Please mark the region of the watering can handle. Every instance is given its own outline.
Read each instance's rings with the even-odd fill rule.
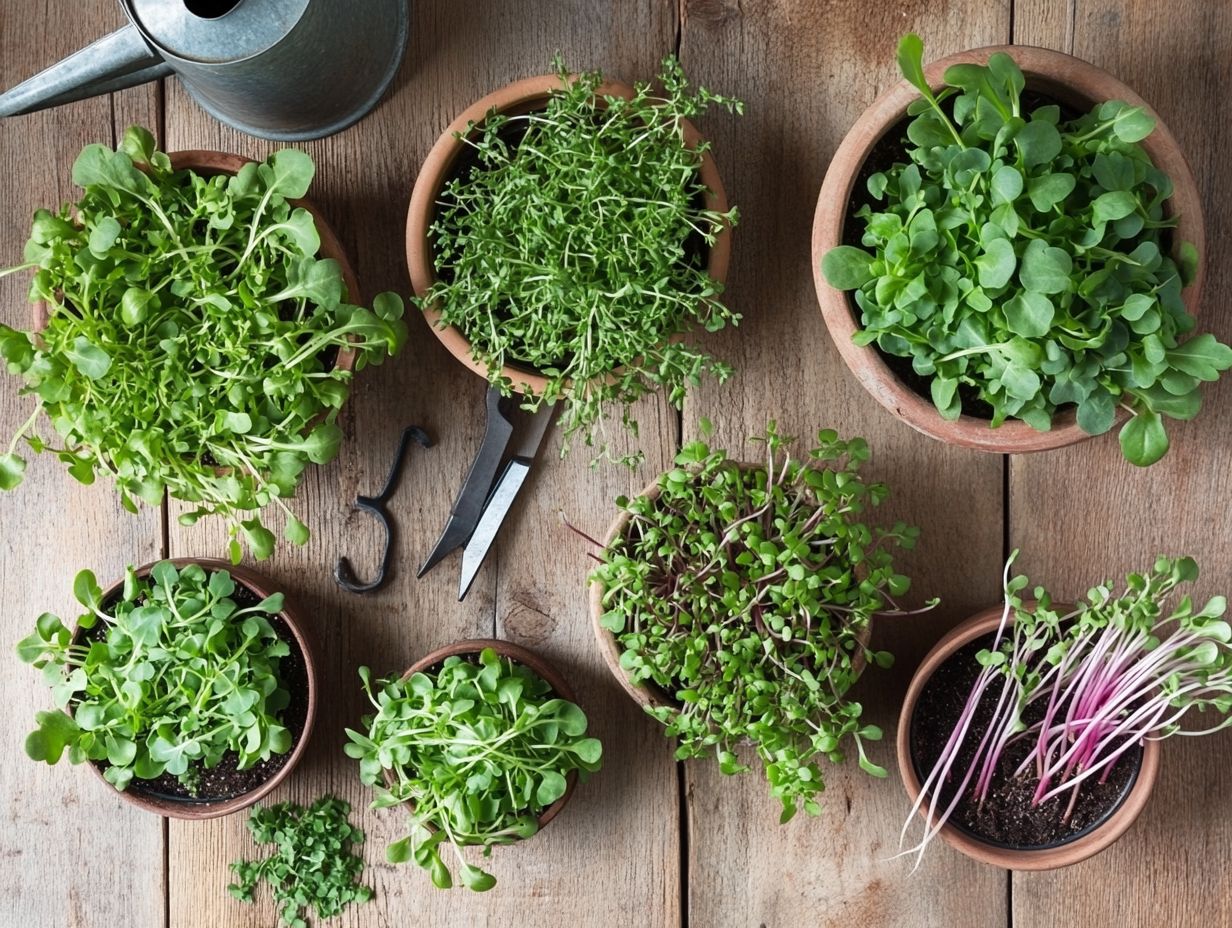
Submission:
[[[19,115],[129,87],[173,73],[172,69],[148,43],[137,28],[130,24],[100,39],[0,95],[0,117]]]

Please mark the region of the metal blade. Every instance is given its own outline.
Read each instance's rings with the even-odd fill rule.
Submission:
[[[498,388],[489,387],[486,398],[486,426],[481,446],[451,510],[451,515],[438,541],[417,573],[420,578],[453,551],[465,545],[473,534],[484,511],[484,504],[489,495],[499,465],[513,431],[512,423],[500,411],[501,394]]]
[[[459,596],[459,602],[465,597],[476,577],[510,508],[530,471],[531,461],[524,458],[516,458],[507,465],[494,490],[471,537],[463,548]]]

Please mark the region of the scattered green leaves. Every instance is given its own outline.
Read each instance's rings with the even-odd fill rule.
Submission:
[[[364,687],[377,712],[363,719],[366,734],[347,729],[346,754],[360,761],[361,782],[376,788],[375,808],[406,804],[411,816],[410,835],[388,846],[387,857],[394,864],[410,860],[427,870],[438,889],[453,886],[452,874],[439,853],[443,843],[453,847],[462,884],[477,892],[492,888],[496,878],[464,860],[460,847],[479,844],[487,857],[493,847],[535,835],[540,813],[565,794],[572,771],[583,778],[600,768],[602,748],[598,739],[586,736],[588,720],[578,705],[558,697],[544,679],[528,668],[487,648],[470,660],[451,656],[438,668],[373,683],[367,667],[359,668]]]
[[[89,760],[104,766],[104,777],[121,791],[135,778],[149,780],[169,773],[194,794],[201,769],[213,768],[230,752],[242,770],[290,749],[293,737],[279,719],[290,698],[280,676],[281,663],[291,650],[267,618],[282,609],[282,593],[258,602],[225,571],[210,572],[195,563],[179,569],[163,561],[142,578],[129,567],[121,594],[106,603],[92,572],[81,571],[74,584],[74,595],[87,611],[78,618],[76,635],[55,615],[40,615],[34,632],[17,645],[18,658],[39,668],[52,689],[56,711],[39,712],[37,729],[27,738],[26,752],[33,759],[55,764],[67,750],[70,763]],[[251,599],[254,604],[241,606],[236,599]]]
[[[603,456],[611,453],[601,422],[606,410],[620,407],[626,427],[636,432],[629,408],[640,396],[662,387],[678,407],[687,389],[708,372],[725,381],[731,369],[676,337],[699,326],[711,332],[736,323],[739,317],[720,302],[721,285],[706,273],[708,254],[721,230],[737,220],[735,209],[722,213],[703,207],[707,190],[698,177],[706,142],[689,147],[681,121],[701,115],[711,104],[741,112],[741,103],[688,85],[678,60],[668,56],[660,69],[661,97],[641,82],[631,99],[601,94],[602,75],[594,71],[571,77],[558,59],[561,84],[542,111],[513,116],[491,113],[464,138],[473,151],[473,167],[447,182],[430,232],[440,279],[421,301],[441,311],[441,324],[456,326],[470,342],[475,359],[486,366],[490,380],[509,392],[514,385],[501,377],[504,364],[536,370],[548,380],[544,392],[527,398],[528,407],[560,400],[565,452],[570,437],[579,434]]]
[[[352,372],[335,363],[339,350],[355,351],[355,370],[379,362],[405,340],[401,298],[389,293],[377,297],[374,311],[348,304],[338,262],[316,257],[320,242],[311,213],[287,200],[304,195],[313,174],[312,162],[303,152],[284,150],[231,176],[174,171],[146,129],[129,128],[118,151],[89,144],[74,164],[73,180],[86,189],[80,201],[55,213],[36,211],[25,260],[37,268],[30,290],[31,300],[47,303],[51,316],[42,333],[22,332],[0,325],[0,354],[39,404],[0,460],[0,490],[18,485],[26,464],[13,451],[22,436],[35,451],[51,450],[85,483],[100,471],[114,480],[125,507],[135,511],[137,499],[158,506],[166,494],[194,505],[180,520],[189,525],[205,514],[222,513],[230,519],[233,542],[242,537],[258,557],[268,556],[275,543],[254,512],[293,496],[307,462],[324,463],[336,453],[341,434],[333,422],[347,395]],[[32,433],[41,408],[59,437],[58,446]],[[306,536],[301,523],[291,522],[297,540]]]
[[[791,442],[770,424],[762,437],[765,466],[741,465],[701,441],[687,445],[657,484],[657,493],[617,502],[631,516],[624,533],[605,550],[591,580],[602,586],[603,623],[622,647],[621,666],[635,684],[654,684],[675,700],[675,705],[649,710],[679,742],[678,758],[716,755],[723,773],[744,773],[735,750],[746,739],[754,743],[786,822],[801,807],[816,815],[824,782],[818,760],[843,761],[845,740],[855,745],[862,769],[881,777],[885,772],[865,755],[864,742],[882,737],[876,726],[861,725],[862,706],[847,696],[867,660],[888,667],[891,654],[869,650],[864,637],[873,614],[900,610],[895,600],[907,592],[909,579],[895,572],[890,548],[913,548],[919,531],[900,522],[889,529],[870,528],[859,517],[889,495],[884,484],[865,484],[857,470],[870,454],[863,439],[841,440],[833,430],[821,431],[806,463],[793,459],[785,447]]]
[[[912,105],[904,144],[909,161],[872,175],[866,182],[871,200],[854,214],[863,224],[861,244],[837,246],[823,257],[822,270],[832,287],[854,291],[862,328],[855,340],[911,362],[915,373],[932,381],[932,398],[944,419],[958,418],[965,398],[983,404],[994,428],[1012,416],[1047,431],[1058,408],[1077,406],[1079,427],[1094,435],[1112,428],[1118,406],[1133,414],[1120,433],[1126,458],[1141,467],[1156,462],[1169,448],[1163,418],[1191,419],[1200,409],[1199,384],[1232,367],[1232,349],[1207,334],[1181,341],[1194,327],[1180,294],[1194,275],[1199,257],[1191,244],[1181,243],[1176,257],[1165,252],[1177,217],[1166,209],[1174,185],[1138,143],[1154,131],[1154,118],[1142,108],[1111,100],[1072,120],[1054,104],[1023,111],[1024,77],[1010,55],[994,53],[985,66],[964,63],[947,69],[944,87],[935,94],[924,80],[919,36],[907,35],[899,45],[899,66],[923,98]]]
[[[320,920],[337,916],[351,903],[365,903],[373,898],[373,890],[360,882],[363,860],[351,848],[364,842],[363,832],[349,822],[350,804],[327,794],[306,807],[287,802],[252,809],[247,825],[256,844],[276,844],[276,849],[268,856],[256,861],[238,860],[229,865],[238,880],[226,888],[234,898],[251,904],[257,884],[264,881],[270,885],[281,923],[289,928],[308,928],[305,911],[311,909]]]

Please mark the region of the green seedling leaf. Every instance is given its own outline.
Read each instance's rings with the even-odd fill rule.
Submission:
[[[1126,458],[1135,465],[1144,467],[1154,463],[1164,456],[1168,449],[1169,443],[1160,415],[1150,409],[1139,411],[1122,427],[1119,438],[1122,450]]]
[[[846,290],[859,288],[872,278],[871,264],[873,259],[869,254],[861,249],[850,246],[838,246],[825,253],[822,262],[822,271],[828,283],[837,289]]]
[[[16,454],[11,452],[0,455],[0,490],[13,490],[23,481],[26,468],[26,461]]]

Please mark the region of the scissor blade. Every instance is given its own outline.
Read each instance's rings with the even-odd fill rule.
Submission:
[[[466,596],[487,556],[499,530],[530,470],[531,460],[518,458],[509,462],[499,480],[471,537],[463,548],[459,596],[459,602]]]

